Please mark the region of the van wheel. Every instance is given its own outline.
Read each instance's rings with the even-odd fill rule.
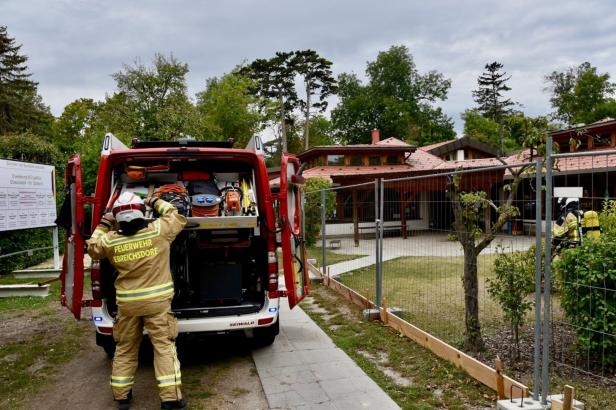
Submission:
[[[112,336],[108,335],[104,335],[96,332],[96,344],[103,348],[109,358],[111,359],[114,357],[116,344]]]
[[[253,344],[256,347],[263,347],[271,345],[275,340],[276,337],[279,333],[279,329],[280,317],[279,317],[275,324],[268,327],[254,329]]]

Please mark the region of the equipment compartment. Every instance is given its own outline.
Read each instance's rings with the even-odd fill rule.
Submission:
[[[187,224],[171,245],[170,267],[175,287],[175,294],[171,307],[177,316],[187,318],[245,314],[259,311],[266,300],[263,284],[267,282],[267,248],[265,239],[261,238],[259,226],[260,218],[255,187],[255,176],[252,168],[244,163],[214,160],[203,161],[163,162],[157,161],[133,163],[116,167],[114,179],[117,183],[115,192],[129,191],[144,198],[158,191],[163,193],[158,196],[173,204],[187,219]],[[116,275],[107,263],[106,297],[109,313],[116,313],[115,292],[112,285]],[[154,218],[153,210],[146,209],[146,218]]]

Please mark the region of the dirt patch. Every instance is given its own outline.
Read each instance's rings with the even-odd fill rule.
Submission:
[[[43,309],[20,310],[4,313],[0,315],[0,345],[6,345],[14,343],[18,343],[29,340],[32,336],[43,334],[52,338],[64,329],[67,321],[74,320],[66,310],[58,303],[51,303]]]
[[[362,356],[374,363],[376,367],[388,377],[397,385],[403,387],[408,387],[413,385],[412,380],[411,380],[395,370],[385,365],[389,360],[388,354],[379,350],[376,355],[366,351],[362,350],[358,350],[357,353]],[[442,397],[442,391],[441,394]]]
[[[182,369],[183,386],[182,391],[189,404],[191,409],[267,409],[267,402],[245,339],[230,341],[224,338],[179,341],[178,347]],[[95,345],[93,334],[88,339],[85,348],[77,357],[58,371],[55,383],[51,383],[44,391],[24,403],[23,409],[39,409],[43,406],[50,410],[63,410],[69,408],[87,408],[91,410],[106,410],[115,407],[109,385],[109,378],[111,371],[111,362],[101,348]],[[135,378],[133,405],[131,409],[140,410],[155,409],[161,407],[151,357],[142,357]]]

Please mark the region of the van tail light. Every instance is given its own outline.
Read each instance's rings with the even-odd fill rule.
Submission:
[[[98,300],[102,299],[101,286],[101,282],[100,261],[94,259],[91,264],[91,270],[90,272],[91,280],[92,296],[94,300]]]
[[[268,251],[268,282],[267,287],[268,291],[272,292],[278,290],[278,263],[277,256],[275,251]]]
[[[274,317],[272,317],[268,318],[258,319],[258,324],[259,326],[268,324],[273,322],[274,321]]]

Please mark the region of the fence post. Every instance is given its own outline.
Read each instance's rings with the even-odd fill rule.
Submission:
[[[382,179],[376,179],[375,182],[375,250],[375,289],[376,293],[375,302],[377,308],[380,308],[382,304],[381,273],[380,271],[381,267],[380,262],[381,260],[380,253],[382,249],[381,244],[380,237],[382,221],[381,216],[381,206],[382,202],[380,197],[381,195],[381,189]]]
[[[551,253],[552,219],[552,198],[553,192],[552,169],[552,137],[548,135],[546,149],[546,193],[545,197],[546,209],[545,246],[544,290],[543,330],[542,359],[542,382],[541,389],[542,393],[541,401],[543,405],[547,404],[547,398],[549,391],[549,353],[550,331],[550,313],[551,275],[551,261],[552,257]]]
[[[59,245],[59,231],[57,226],[54,226],[53,229],[52,233],[53,251],[54,269],[58,270],[60,267]]]
[[[327,263],[326,265],[326,201],[325,190],[321,188],[320,192],[321,200],[321,230],[322,252],[322,273],[325,275]]]
[[[535,238],[536,242],[535,265],[535,323],[533,371],[533,400],[538,401],[539,399],[540,373],[541,335],[541,288],[542,268],[541,264],[542,260],[542,244],[541,246],[542,233],[542,159],[538,157],[536,167],[536,217]]]

